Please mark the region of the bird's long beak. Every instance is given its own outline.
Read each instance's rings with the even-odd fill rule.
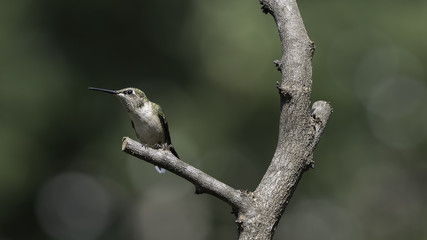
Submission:
[[[118,94],[118,92],[114,90],[104,89],[92,87],[87,88],[90,90],[92,90],[99,91],[108,93],[113,94]]]

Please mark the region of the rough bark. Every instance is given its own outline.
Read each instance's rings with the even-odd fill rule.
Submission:
[[[228,203],[233,209],[238,227],[239,239],[272,239],[276,227],[303,173],[313,165],[313,151],[324,129],[332,109],[328,103],[323,101],[315,102],[310,110],[311,99],[312,71],[311,59],[314,53],[314,43],[309,39],[306,31],[295,0],[260,0],[264,12],[272,15],[277,25],[282,47],[282,58],[274,62],[282,74],[281,82],[277,84],[280,97],[280,115],[279,136],[274,156],[264,176],[255,191],[251,192],[237,190],[227,185],[196,168],[178,159],[167,151],[146,148],[137,142],[128,138],[124,138],[122,150],[141,159],[166,169],[186,179],[195,185],[197,193],[208,193]]]

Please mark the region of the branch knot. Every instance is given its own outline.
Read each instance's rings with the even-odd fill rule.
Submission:
[[[276,60],[272,62],[275,64],[275,65],[278,71],[282,72],[282,64],[280,60]]]
[[[286,103],[290,102],[290,101],[292,98],[290,91],[289,91],[281,86],[279,82],[276,82],[276,87],[279,91],[279,93],[284,102]]]
[[[260,0],[260,4],[262,5],[261,9],[263,13],[267,14],[269,13],[273,15],[273,11],[270,5],[263,0]]]
[[[314,45],[314,41],[310,41],[309,45],[310,49],[310,54],[311,58],[313,58],[316,48],[315,43]]]

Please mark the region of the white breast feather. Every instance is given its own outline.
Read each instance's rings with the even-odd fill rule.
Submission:
[[[154,113],[153,108],[151,104],[145,104],[144,106],[138,109],[136,114],[130,112],[130,116],[134,124],[135,131],[141,143],[151,146],[157,143],[160,144],[164,142],[164,135],[163,128],[157,113]]]

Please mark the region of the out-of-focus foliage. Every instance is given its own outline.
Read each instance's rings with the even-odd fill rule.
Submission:
[[[236,232],[229,206],[207,195],[194,195],[190,184],[172,174],[158,175],[152,166],[121,152],[121,136],[134,136],[129,120],[118,101],[109,95],[87,91],[89,86],[117,89],[131,85],[143,89],[150,99],[161,104],[168,117],[173,144],[183,159],[236,188],[253,190],[261,178],[273,154],[277,137],[279,99],[274,84],[281,79],[272,62],[282,54],[273,18],[261,13],[258,1],[191,0],[181,1],[151,1],[139,0],[109,1],[55,0],[21,1],[4,0],[0,5],[0,239],[45,239],[68,240],[121,239],[234,239]],[[425,29],[427,1],[330,1],[298,1],[310,37],[317,47],[313,63],[313,100],[323,99],[332,102],[334,112],[315,153],[316,168],[305,174],[276,232],[276,239],[427,239],[426,153],[427,117],[426,99],[427,33]]]

